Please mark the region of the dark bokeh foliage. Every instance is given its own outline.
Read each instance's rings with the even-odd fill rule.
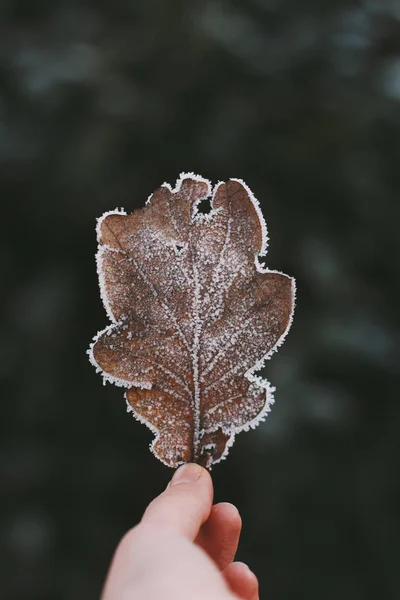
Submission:
[[[112,551],[122,533],[138,520],[147,502],[166,485],[171,473],[147,451],[152,434],[126,414],[121,390],[102,384],[84,354],[93,334],[108,323],[98,293],[95,269],[95,218],[118,205],[130,210],[143,205],[149,193],[165,180],[172,183],[181,171],[195,171],[215,181],[233,176],[245,179],[261,202],[272,238],[267,264],[297,277],[298,305],[293,328],[280,352],[266,365],[265,374],[277,388],[277,401],[268,420],[255,431],[239,436],[226,462],[213,469],[217,500],[236,502],[245,521],[239,556],[259,574],[262,598],[286,600],[302,597],[329,600],[391,599],[399,596],[398,554],[400,487],[399,477],[398,322],[400,147],[400,9],[397,0],[239,0],[235,1],[91,0],[2,0],[0,7],[0,168],[3,219],[0,246],[1,299],[0,364],[2,399],[0,474],[1,509],[0,596],[5,600],[95,599],[98,595]]]

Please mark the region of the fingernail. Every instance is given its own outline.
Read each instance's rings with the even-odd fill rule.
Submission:
[[[180,466],[174,474],[170,483],[170,487],[178,484],[185,483],[192,483],[198,480],[200,476],[202,471],[202,467],[193,463]]]

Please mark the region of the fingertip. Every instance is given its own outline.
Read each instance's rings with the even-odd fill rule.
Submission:
[[[193,463],[189,463],[177,468],[166,490],[153,500],[147,508],[141,522],[181,534],[193,540],[203,523],[207,520],[211,510],[213,497],[213,486],[211,477],[207,470],[201,466]]]
[[[167,494],[172,495],[170,496],[189,494],[194,496],[198,499],[201,498],[204,502],[206,498],[212,502],[214,492],[213,487],[213,483],[209,472],[203,466],[193,463],[186,463],[178,468],[174,473],[167,488],[156,500],[157,500]]]
[[[236,506],[230,503],[226,502],[221,502],[213,506],[213,510],[220,515],[223,514],[224,518],[229,521],[231,528],[237,529],[240,531],[242,527],[242,520],[239,511]]]
[[[225,579],[231,590],[243,600],[259,600],[259,587],[258,580],[256,576],[244,562],[234,562],[224,569],[223,574]]]
[[[168,488],[179,484],[186,483],[194,483],[200,479],[200,477],[208,476],[211,480],[209,473],[204,467],[195,463],[188,463],[183,465],[182,465],[175,471],[169,484],[168,483]]]
[[[234,561],[239,541],[242,523],[240,515],[236,507],[229,503],[220,503],[213,506],[207,521],[202,527],[199,535],[196,540],[197,544],[205,550],[221,571]]]
[[[245,578],[247,582],[251,582],[254,584],[254,588],[257,584],[258,587],[258,581],[256,576],[246,563],[239,561],[235,561],[232,565],[236,572],[240,573],[241,577]]]
[[[241,533],[242,525],[242,520],[237,507],[230,503],[225,502],[221,502],[212,507],[209,520],[212,527],[218,531],[219,531],[220,535],[228,541],[230,545],[234,545],[233,555],[230,557],[229,563],[233,561]]]

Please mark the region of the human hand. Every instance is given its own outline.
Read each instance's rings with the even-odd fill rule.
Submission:
[[[241,530],[241,519],[237,510],[233,505],[227,503],[213,504],[213,487],[210,475],[203,467],[193,464],[186,464],[177,470],[166,490],[150,503],[140,523],[125,535],[116,550],[104,588],[102,600],[232,600],[239,598],[243,600],[259,600],[257,577],[242,563],[233,563]]]

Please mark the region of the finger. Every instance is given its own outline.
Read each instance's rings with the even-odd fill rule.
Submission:
[[[221,570],[225,569],[234,559],[237,549],[242,524],[240,515],[236,507],[229,503],[220,503],[212,507],[210,515],[208,519],[201,528],[199,534],[196,539],[196,543],[207,552],[219,568]]]
[[[201,526],[208,518],[211,510],[213,497],[213,487],[210,475],[204,468],[196,464],[185,464],[176,471],[168,487],[162,494],[152,501],[146,510],[142,520],[143,525],[157,528],[159,532],[166,531],[180,534],[192,541],[197,535]]]
[[[230,589],[243,600],[259,600],[259,589],[257,577],[255,575],[244,563],[236,562],[237,563],[232,563],[223,570],[223,575]]]

